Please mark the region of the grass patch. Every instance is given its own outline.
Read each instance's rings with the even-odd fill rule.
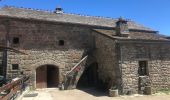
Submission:
[[[158,90],[157,93],[163,93],[169,95],[170,95],[170,89],[160,89],[162,90]]]

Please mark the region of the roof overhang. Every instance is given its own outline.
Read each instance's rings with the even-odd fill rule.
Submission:
[[[129,44],[130,43],[137,44],[141,43],[142,44],[149,44],[147,43],[152,44],[170,44],[170,40],[154,40],[140,39],[116,39],[115,42],[119,44]]]

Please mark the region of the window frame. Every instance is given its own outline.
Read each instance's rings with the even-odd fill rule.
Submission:
[[[12,38],[12,44],[16,45],[20,44],[20,38],[15,36],[15,37]]]
[[[58,42],[58,46],[64,46],[65,45],[65,41],[63,40],[59,40]]]
[[[148,61],[144,60],[140,61],[138,61],[138,75],[141,76],[149,76],[148,63]]]
[[[19,64],[12,64],[12,70],[16,71],[19,70]],[[17,68],[13,68],[16,67],[17,66]]]

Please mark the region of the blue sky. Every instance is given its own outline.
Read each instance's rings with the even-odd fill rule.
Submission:
[[[7,5],[19,7],[32,8],[38,9],[49,10],[53,11],[57,6],[61,6],[64,10],[64,12],[71,13],[81,14],[86,15],[99,16],[117,18],[121,16],[127,19],[130,19],[158,31],[160,31],[161,34],[168,35],[170,36],[170,0],[0,0],[0,7]]]

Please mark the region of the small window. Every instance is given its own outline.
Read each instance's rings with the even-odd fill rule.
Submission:
[[[17,37],[13,37],[13,44],[19,44],[19,38]]]
[[[25,73],[22,71],[19,73],[22,75]]]
[[[17,64],[12,64],[12,70],[18,70],[19,69],[19,65]]]
[[[144,76],[148,75],[148,62],[146,61],[139,61],[139,67],[138,72],[140,76]]]
[[[64,40],[59,40],[59,46],[64,46]]]

